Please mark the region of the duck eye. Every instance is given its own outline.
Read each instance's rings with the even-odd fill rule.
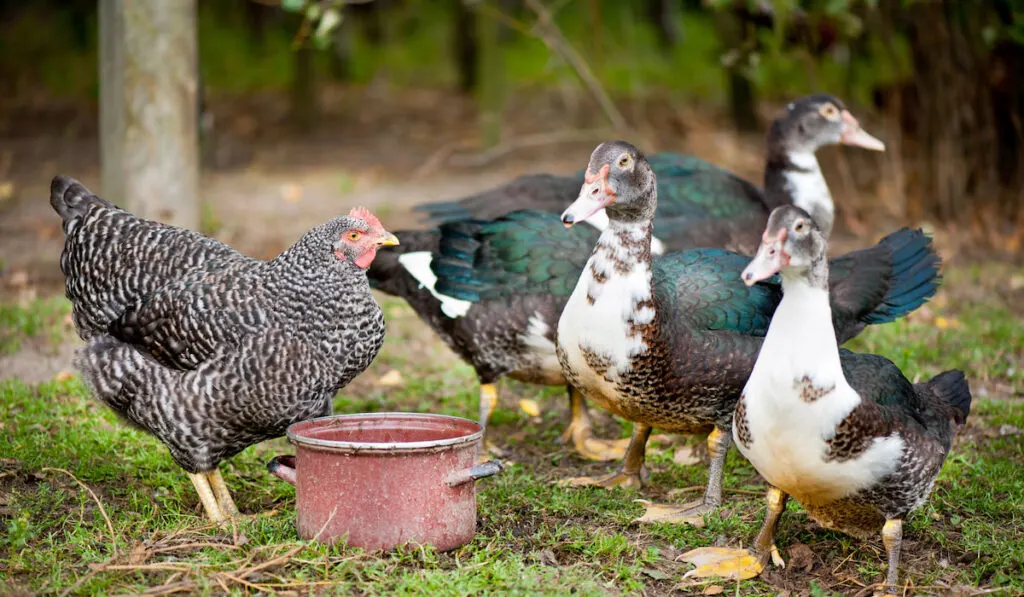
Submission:
[[[835,120],[838,116],[839,110],[833,103],[827,103],[821,107],[819,111],[821,115],[830,120]]]
[[[631,158],[629,154],[623,154],[618,161],[618,166],[621,168],[625,168],[630,164]]]

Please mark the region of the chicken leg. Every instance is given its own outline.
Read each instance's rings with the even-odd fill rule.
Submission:
[[[207,478],[222,512],[226,517],[233,517],[239,515],[240,513],[228,489],[218,468],[206,473]]]
[[[683,578],[719,577],[733,580],[744,580],[758,576],[763,570],[769,558],[777,567],[784,568],[785,564],[775,544],[775,539],[778,523],[785,508],[788,495],[775,487],[769,487],[767,495],[767,511],[765,519],[751,549],[735,549],[716,547],[709,547],[694,549],[682,555],[681,559],[697,566],[694,570],[688,571]]]
[[[601,461],[623,460],[630,440],[626,439],[612,440],[603,440],[592,437],[592,424],[589,411],[583,396],[578,390],[570,386],[568,387],[572,417],[570,424],[563,433],[561,437],[562,442],[572,441],[576,450],[581,456],[590,460]]]
[[[207,473],[187,473],[194,486],[199,496],[200,500],[209,519],[216,524],[223,522],[227,517],[221,509],[216,499],[208,478]]]
[[[725,459],[732,441],[731,433],[715,427],[710,433],[707,440],[710,459],[709,478],[705,493],[701,500],[680,506],[649,503],[645,503],[646,509],[644,515],[637,519],[637,522],[666,522],[692,524],[699,525],[703,524],[703,516],[716,510],[722,504],[722,483]]]

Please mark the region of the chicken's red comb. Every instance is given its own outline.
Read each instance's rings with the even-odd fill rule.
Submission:
[[[364,207],[359,206],[351,209],[349,213],[349,217],[362,219],[373,228],[384,229],[377,217]]]

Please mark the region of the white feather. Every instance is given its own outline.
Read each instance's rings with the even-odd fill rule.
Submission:
[[[632,270],[624,274],[617,271],[604,254],[605,249],[625,257],[626,249],[621,246],[617,235],[620,231],[610,230],[602,233],[601,241],[607,248],[594,253],[588,262],[559,320],[557,338],[566,358],[565,364],[581,377],[584,386],[609,396],[614,395],[614,389],[607,379],[615,380],[622,373],[629,370],[632,358],[648,349],[642,337],[633,333],[630,328],[630,318],[640,324],[653,320],[654,311],[646,307],[635,311],[637,303],[650,299],[651,273],[647,263],[636,263]],[[610,360],[608,371],[601,375],[591,369],[583,355],[583,350],[589,350]],[[594,269],[606,278],[599,284],[594,278]],[[629,232],[643,235],[642,230],[638,228]],[[595,300],[592,305],[587,299],[588,294]]]
[[[456,318],[466,315],[473,304],[472,302],[452,297],[440,293],[435,290],[437,278],[431,269],[432,256],[430,252],[424,251],[406,253],[398,257],[399,262],[420,284],[421,288],[427,288],[430,293],[440,301],[442,311],[447,317]]]
[[[562,376],[562,370],[557,358],[555,345],[548,337],[549,327],[544,321],[540,313],[536,311],[529,320],[527,332],[522,337],[523,344],[530,349],[529,359],[532,364],[532,368],[541,372],[546,378],[560,380]]]
[[[821,170],[818,160],[813,152],[791,152],[788,156],[793,165],[801,169],[801,171],[788,170],[784,172],[787,189],[793,199],[793,204],[813,215],[816,210],[823,210],[830,218],[834,220],[834,204],[827,183]]]
[[[609,223],[609,219],[605,210],[603,208],[586,219],[586,223],[598,230],[602,232],[608,228]],[[663,255],[666,249],[664,243],[656,237],[652,237],[651,242],[651,250],[653,255]]]
[[[751,438],[749,449],[737,440],[737,447],[767,481],[806,503],[827,503],[853,493],[876,482],[896,469],[905,448],[904,441],[898,436],[876,438],[867,450],[854,459],[843,461],[827,461],[828,440],[834,437],[836,428],[862,400],[846,380],[842,372],[835,338],[832,332],[831,313],[826,290],[787,281],[783,298],[773,317],[768,333],[744,392],[747,425]],[[806,375],[816,388],[834,388],[812,402],[804,401],[798,382]]]

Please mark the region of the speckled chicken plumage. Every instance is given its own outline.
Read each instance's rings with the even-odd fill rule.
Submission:
[[[50,201],[64,220],[66,239],[61,263],[79,334],[88,341],[75,362],[98,397],[129,422],[153,434],[166,444],[176,462],[191,473],[213,470],[218,462],[259,441],[282,435],[290,423],[330,413],[332,396],[372,362],[384,341],[383,314],[371,295],[365,273],[350,261],[334,257],[333,245],[354,220],[339,217],[310,231],[286,251],[271,261],[254,260],[200,234],[138,218],[93,195],[72,179],[56,177]]]

